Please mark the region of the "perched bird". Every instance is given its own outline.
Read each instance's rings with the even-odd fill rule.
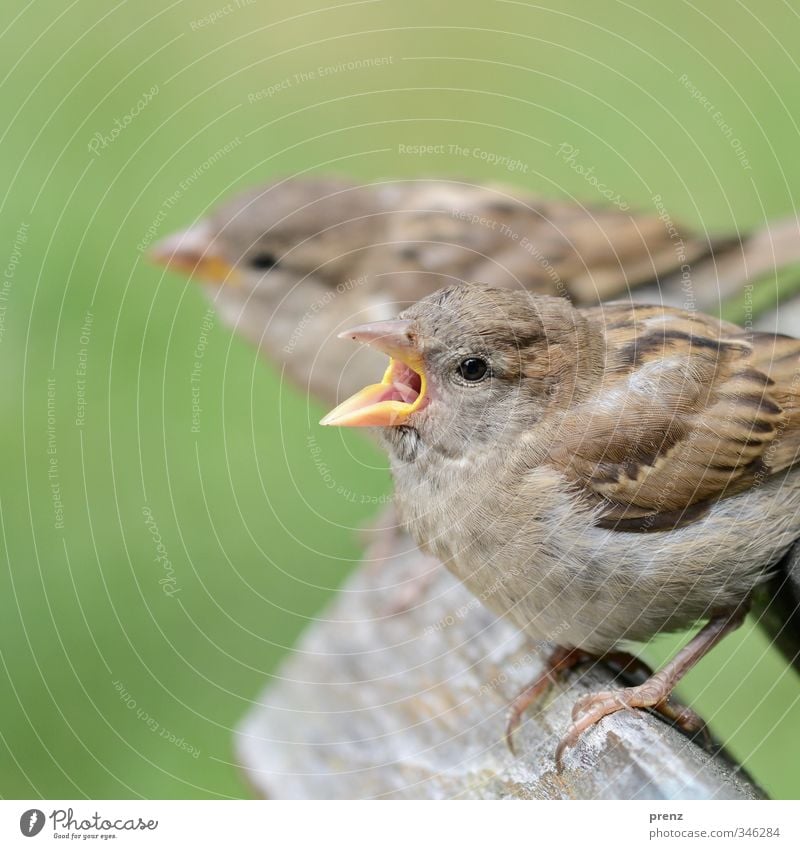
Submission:
[[[671,691],[684,674],[743,619],[753,594],[800,533],[800,340],[749,331],[699,313],[624,302],[579,309],[562,299],[479,285],[455,285],[426,297],[394,319],[359,326],[343,334],[391,357],[384,378],[344,402],[321,421],[326,425],[375,427],[388,450],[400,516],[419,545],[438,558],[494,611],[508,618],[534,639],[558,643],[547,669],[511,706],[508,741],[526,708],[556,675],[591,655],[619,661],[628,641],[646,641],[658,633],[708,622],[683,650],[641,686],[591,694],[576,703],[572,724],[558,747],[557,762],[583,731],[608,714],[624,708],[657,708],[691,731],[699,727],[696,715],[669,702]]]
[[[654,297],[716,309],[720,296],[719,280],[733,288],[800,257],[797,220],[791,219],[755,233],[714,238],[679,228],[662,204],[649,214],[586,206],[571,201],[543,199],[502,185],[478,185],[452,180],[398,180],[359,185],[342,178],[281,179],[233,198],[187,230],[168,237],[152,248],[151,259],[200,279],[224,322],[258,346],[300,388],[328,405],[357,389],[373,370],[379,360],[365,352],[353,364],[335,341],[336,332],[351,323],[386,319],[443,286],[464,281],[567,297],[577,304],[590,304],[624,295],[635,286],[657,286]]]
[[[290,177],[244,192],[212,210],[208,217],[156,244],[149,255],[154,261],[198,279],[225,324],[250,341],[302,391],[329,406],[363,386],[379,366],[382,357],[367,346],[352,354],[335,337],[349,324],[386,319],[442,286],[475,280],[499,287],[568,297],[576,305],[627,295],[716,310],[720,298],[772,270],[800,260],[797,219],[789,218],[753,232],[712,238],[680,228],[660,202],[651,214],[586,206],[570,201],[545,199],[502,185],[477,185],[462,181],[418,179],[382,181],[366,185],[335,177]],[[797,657],[798,641],[783,625],[783,611],[796,609],[800,590],[780,575],[775,580],[774,627],[790,660]],[[381,525],[394,525],[393,517],[383,517]],[[401,610],[413,603],[406,600],[396,606]]]

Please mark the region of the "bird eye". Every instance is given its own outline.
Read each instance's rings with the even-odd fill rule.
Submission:
[[[268,270],[277,266],[278,262],[277,258],[272,254],[268,253],[258,253],[251,258],[249,264],[253,268],[259,270]]]
[[[469,382],[476,382],[482,380],[487,374],[489,370],[487,362],[481,358],[471,357],[463,360],[458,367],[458,372],[463,379]]]

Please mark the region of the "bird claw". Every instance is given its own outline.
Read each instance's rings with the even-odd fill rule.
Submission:
[[[544,671],[512,701],[507,714],[505,737],[506,744],[512,755],[516,755],[513,739],[514,734],[521,724],[523,716],[529,707],[533,704],[561,677],[570,669],[591,657],[584,651],[573,649],[564,649],[560,647],[554,650],[546,662]]]
[[[572,722],[556,748],[556,764],[558,772],[563,771],[563,756],[567,749],[575,745],[583,732],[607,716],[620,710],[642,708],[653,710],[663,715],[693,737],[699,732],[703,732],[705,741],[711,743],[703,720],[690,708],[670,701],[671,692],[680,679],[727,634],[739,627],[749,607],[744,605],[714,616],[677,655],[659,671],[637,686],[586,694],[577,700],[572,711]],[[593,656],[582,650],[557,648],[548,661],[543,675],[512,702],[506,739],[513,752],[509,741],[525,710],[554,677]],[[624,652],[605,654],[605,659],[625,671],[641,674],[651,671],[646,665]]]
[[[517,696],[511,704],[507,713],[506,720],[505,742],[512,755],[517,756],[513,740],[513,736],[521,724],[525,712],[552,684],[554,680],[554,671],[549,668]]]
[[[563,736],[556,749],[556,764],[558,773],[563,771],[563,754],[577,743],[581,735],[605,717],[622,710],[651,709],[664,716],[686,733],[693,735],[701,731],[707,735],[705,724],[698,714],[690,708],[680,704],[670,703],[667,696],[657,690],[651,684],[617,690],[609,690],[585,694],[577,699],[572,710],[572,722]]]
[[[598,658],[585,651],[558,647],[552,653],[546,662],[544,671],[512,701],[507,715],[505,737],[505,742],[512,755],[517,755],[513,740],[514,735],[522,723],[525,712],[558,680],[563,677],[571,669],[581,663]],[[651,675],[652,671],[640,660],[624,652],[616,652],[604,658],[621,671],[633,670]],[[583,710],[583,706],[591,701],[593,694],[588,693],[578,699],[573,709],[573,720],[576,721]]]
[[[586,693],[579,697],[574,704],[571,712],[571,716],[573,723],[578,721],[581,715],[589,709],[589,705],[594,694],[590,693]]]
[[[646,706],[639,703],[642,699],[638,687],[614,691],[610,690],[584,694],[576,701],[572,710],[572,722],[558,744],[556,751],[556,766],[559,773],[563,771],[563,756],[567,749],[571,748],[576,744],[583,733],[606,716],[624,709],[629,709]]]
[[[692,735],[702,732],[707,736],[707,727],[703,719],[693,710],[687,706],[667,700],[654,707],[655,710],[671,721],[685,733]]]
[[[631,671],[640,675],[650,673],[646,681],[636,686],[584,694],[576,700],[571,713],[571,722],[556,749],[556,765],[558,772],[562,772],[564,754],[577,743],[583,733],[606,716],[621,710],[650,709],[662,715],[690,736],[703,732],[706,743],[710,740],[704,722],[692,709],[670,700],[671,689],[675,682],[668,676],[653,674],[646,665],[626,653],[617,652],[604,658],[622,671]],[[508,712],[505,736],[506,745],[512,754],[516,754],[513,737],[522,722],[525,711],[556,681],[570,669],[594,656],[580,650],[557,648],[549,658],[541,675],[514,699]]]
[[[512,709],[508,711],[506,721],[506,728],[504,737],[506,745],[512,755],[516,757],[516,751],[513,736],[521,723],[522,713]]]

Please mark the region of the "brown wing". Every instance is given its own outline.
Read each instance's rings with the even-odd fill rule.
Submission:
[[[401,192],[395,183],[382,188],[395,214],[387,216],[385,236],[362,258],[365,268],[380,268],[385,285],[407,294],[410,303],[443,286],[463,280],[510,288],[524,287],[538,293],[569,296],[577,303],[593,304],[625,293],[630,288],[678,272],[681,266],[709,255],[718,244],[667,225],[656,216],[571,202],[547,200],[499,185],[478,186],[442,181],[411,182]]]
[[[503,185],[472,185],[454,180],[399,180],[360,185],[338,177],[286,178],[244,193],[219,208],[214,218],[230,256],[238,261],[257,250],[280,256],[283,269],[338,288],[345,282],[360,289],[365,281],[399,309],[444,286],[466,280],[572,298],[575,303],[593,304],[623,295],[634,286],[657,282],[673,292],[685,284],[689,271],[696,304],[716,302],[721,290],[733,291],[751,276],[800,260],[800,239],[795,218],[740,237],[711,238],[678,226],[662,211],[663,217],[611,206],[584,205],[573,201],[549,200]]]
[[[605,322],[607,353],[606,379],[593,396],[570,411],[552,455],[552,462],[602,507],[601,524],[621,530],[661,530],[698,518],[714,500],[736,493],[796,463],[800,446],[800,340],[768,334],[746,334],[741,328],[701,315],[665,308],[622,305],[605,305],[585,312],[595,321]]]

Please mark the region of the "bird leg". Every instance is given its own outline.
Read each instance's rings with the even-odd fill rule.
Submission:
[[[647,680],[653,676],[653,671],[644,661],[624,651],[616,651],[597,656],[584,650],[556,647],[547,659],[544,671],[514,699],[509,708],[505,738],[509,750],[515,755],[513,736],[520,724],[524,714],[546,691],[569,671],[578,665],[590,661],[599,661],[607,663],[619,674]],[[653,708],[660,713],[686,730],[697,730],[704,727],[702,720],[689,708],[674,702],[665,702]]]
[[[574,746],[582,733],[606,716],[623,709],[646,708],[656,710],[674,721],[686,731],[695,732],[703,728],[703,723],[693,711],[685,707],[669,703],[670,694],[682,677],[701,659],[728,634],[739,627],[744,619],[747,611],[745,606],[723,615],[714,616],[688,644],[670,661],[641,685],[618,690],[609,690],[586,694],[576,701],[572,714],[573,721],[558,745],[556,752],[556,762],[559,772],[563,767],[563,756],[566,749]]]
[[[517,696],[511,703],[508,711],[505,738],[507,745],[512,754],[516,754],[513,742],[513,736],[520,724],[523,716],[527,709],[567,672],[576,666],[592,658],[591,654],[579,649],[568,649],[560,646],[555,648],[545,662],[545,670],[523,690]]]

